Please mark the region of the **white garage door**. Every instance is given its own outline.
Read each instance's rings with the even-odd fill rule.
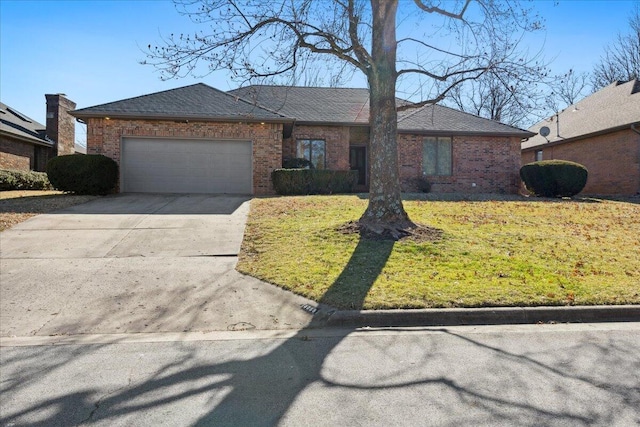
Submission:
[[[144,138],[123,138],[121,154],[121,192],[186,193],[219,193],[252,194],[252,143],[248,141],[214,141],[186,139],[187,140]]]

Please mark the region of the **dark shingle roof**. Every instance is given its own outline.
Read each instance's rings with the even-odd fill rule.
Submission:
[[[468,134],[484,134],[508,136],[515,136],[523,138],[534,135],[527,131],[467,113],[456,110],[448,107],[437,105],[427,105],[420,108],[401,111],[398,116],[398,131],[410,133],[412,131],[430,133],[434,133],[457,134],[461,135]]]
[[[522,143],[522,149],[537,147],[549,143],[558,143],[568,139],[572,140],[579,137],[631,125],[635,123],[640,123],[640,80],[634,80],[624,83],[616,82],[587,97],[568,107],[556,115],[535,124],[528,130],[538,134]],[[545,126],[550,129],[550,134],[545,138],[537,133]]]
[[[126,118],[150,118],[155,119],[166,118],[171,119],[234,120],[242,120],[291,121],[285,116],[258,106],[230,94],[226,93],[202,83],[113,102],[86,108],[74,110],[71,114],[79,118],[97,117]]]
[[[45,126],[1,102],[0,103],[0,133],[29,142],[52,146],[53,142],[45,137]]]
[[[299,124],[319,124],[369,125],[369,90],[362,88],[332,88],[255,85],[224,92],[201,83],[188,86],[72,111],[73,115],[80,118],[97,117],[150,118],[222,120],[240,120],[295,121]],[[485,134],[525,137],[532,136],[529,132],[486,119],[438,105],[431,105],[399,112],[398,128],[399,132],[465,134]],[[397,103],[407,103],[399,98]]]
[[[298,124],[369,124],[369,89],[271,86],[263,86],[257,85],[236,89],[228,92],[242,97],[253,103],[260,105],[294,118]],[[486,134],[525,137],[532,136],[530,132],[493,121],[438,105],[430,105],[419,108],[406,110],[399,113],[398,128],[400,132],[463,134]],[[406,103],[406,101],[398,99],[398,103]]]
[[[264,106],[272,110],[293,118],[299,123],[352,124],[368,124],[369,96],[369,89],[347,88],[296,87],[280,86],[254,85],[229,91],[229,93],[239,96],[253,103]]]

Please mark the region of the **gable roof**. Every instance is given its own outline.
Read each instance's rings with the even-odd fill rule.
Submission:
[[[154,119],[162,119],[232,121],[275,121],[282,122],[291,120],[283,115],[253,104],[231,94],[224,92],[202,83],[140,96],[72,111],[70,114],[80,119],[95,117]]]
[[[295,122],[299,124],[324,125],[360,125],[365,126],[369,124],[369,90],[362,88],[334,88],[255,85],[224,92],[202,83],[192,85],[71,111],[72,115],[82,119],[94,117],[188,120]],[[530,132],[439,105],[430,105],[408,110],[398,113],[398,132],[427,133],[440,133],[453,135],[478,134],[525,137],[533,136]],[[397,103],[408,103],[399,98]]]
[[[45,136],[45,125],[42,124],[28,117],[0,101],[0,133],[8,136],[14,138],[40,145],[53,146],[53,142]]]
[[[332,88],[273,86],[253,85],[229,91],[229,93],[242,97],[251,102],[279,112],[295,119],[297,124],[369,125],[369,90],[362,88]],[[428,105],[418,108],[401,111],[398,115],[398,131],[406,133],[435,133],[463,135],[468,134],[485,134],[509,136],[516,136],[522,138],[533,136],[530,132],[439,105]],[[398,104],[408,102],[404,100],[397,99]]]
[[[475,135],[482,134],[506,136],[514,136],[522,138],[526,138],[534,135],[533,133],[492,120],[491,120],[436,104],[437,105],[426,105],[420,108],[401,111],[398,115],[398,129],[400,132],[411,133],[416,132],[420,133],[441,134],[466,135]]]
[[[526,149],[536,147],[550,143],[559,143],[573,140],[593,134],[613,131],[629,127],[633,124],[640,124],[640,81],[636,79],[625,83],[616,82],[566,108],[558,114],[537,123],[528,129],[537,135],[522,143],[522,149]],[[538,134],[544,125],[550,129],[550,135],[546,138]]]
[[[368,124],[369,89],[357,88],[296,87],[285,86],[253,85],[232,90],[227,93],[239,96],[253,103],[261,105],[295,119],[298,124]]]

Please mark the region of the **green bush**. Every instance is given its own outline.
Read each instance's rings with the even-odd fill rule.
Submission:
[[[277,169],[272,172],[272,181],[276,192],[281,195],[333,194],[353,192],[358,178],[358,171],[352,171],[321,170],[313,169]]]
[[[570,197],[580,193],[586,184],[588,175],[588,171],[583,165],[569,161],[559,160],[546,160],[527,164],[521,167],[520,171],[520,175],[527,189],[535,195],[545,197]]]
[[[25,171],[2,169],[0,172],[0,191],[23,190],[50,190],[53,188],[48,179],[47,174],[43,172]]]
[[[310,169],[314,169],[313,163],[309,160],[305,158],[284,158],[282,164],[282,169],[296,169],[301,168]]]
[[[118,179],[118,165],[114,160],[102,155],[92,155],[75,154],[55,157],[47,163],[46,170],[50,181],[54,188],[62,191],[85,195],[102,195],[110,193],[115,189]]]

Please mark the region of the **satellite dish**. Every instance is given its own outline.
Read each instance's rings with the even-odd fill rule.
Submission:
[[[550,133],[550,131],[549,127],[545,126],[544,126],[540,128],[539,133],[542,136],[546,138]]]

